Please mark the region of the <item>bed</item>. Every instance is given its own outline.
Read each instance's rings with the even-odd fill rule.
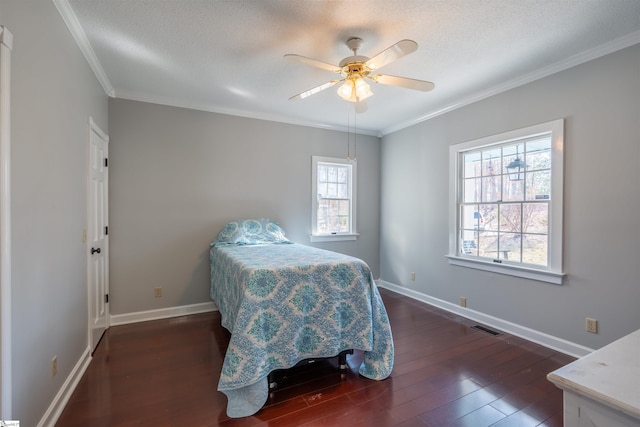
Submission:
[[[358,372],[363,376],[375,380],[381,380],[391,375],[394,359],[394,348],[390,325],[384,305],[367,264],[358,258],[290,242],[277,223],[267,219],[234,220],[226,225],[211,245],[210,252],[211,280],[210,294],[220,310],[222,324],[231,334],[217,388],[228,397],[227,416],[235,418],[249,416],[257,412],[266,402],[269,395],[268,375],[273,371],[290,368],[306,359],[332,357],[352,349],[364,350],[364,357]]]

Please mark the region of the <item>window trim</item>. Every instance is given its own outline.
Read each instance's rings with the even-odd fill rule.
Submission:
[[[450,146],[449,155],[449,252],[446,256],[450,264],[465,267],[531,279],[560,285],[565,274],[563,270],[563,186],[564,174],[563,170],[564,156],[564,118],[473,140]],[[551,199],[549,205],[550,213],[548,257],[549,261],[549,266],[539,268],[510,264],[501,264],[483,259],[461,256],[458,250],[458,226],[460,222],[458,202],[461,193],[460,166],[460,153],[496,144],[503,144],[538,135],[546,134],[551,132]]]
[[[312,231],[310,237],[310,242],[357,241],[358,235],[356,225],[357,213],[356,209],[357,203],[357,189],[356,185],[357,179],[357,162],[351,159],[337,158],[318,156],[312,156],[312,192],[311,227]],[[344,165],[348,165],[351,167],[350,176],[350,191],[351,195],[350,200],[350,232],[330,234],[324,233],[319,233],[317,229],[317,212],[318,208],[317,189],[317,177],[318,163],[330,163]]]

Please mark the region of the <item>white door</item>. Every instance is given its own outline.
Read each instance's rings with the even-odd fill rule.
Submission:
[[[108,279],[109,275],[108,250],[108,162],[107,158],[108,150],[108,138],[91,119],[90,122],[88,185],[88,226],[87,241],[88,263],[89,329],[90,350],[94,351],[108,325]]]

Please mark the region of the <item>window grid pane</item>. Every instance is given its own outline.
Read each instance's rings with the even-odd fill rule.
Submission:
[[[318,212],[317,216],[318,220],[318,232],[325,233],[342,233],[349,232],[350,204],[350,200],[330,199],[321,199],[318,203]]]
[[[317,220],[316,227],[319,234],[351,233],[351,165],[324,163],[319,162],[317,169]]]
[[[459,250],[460,254],[528,264],[548,266],[549,203],[551,188],[551,141],[549,136],[525,139],[505,144],[498,144],[477,150],[461,153],[461,187]]]

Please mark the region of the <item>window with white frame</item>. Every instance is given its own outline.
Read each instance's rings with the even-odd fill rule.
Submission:
[[[356,229],[356,162],[350,160],[312,156],[312,232],[311,241],[355,240],[357,236]]]
[[[492,271],[560,284],[562,277],[563,127],[563,119],[541,124],[452,146],[450,150],[451,173],[450,184],[452,199],[450,206],[450,246],[448,258],[452,264]]]

